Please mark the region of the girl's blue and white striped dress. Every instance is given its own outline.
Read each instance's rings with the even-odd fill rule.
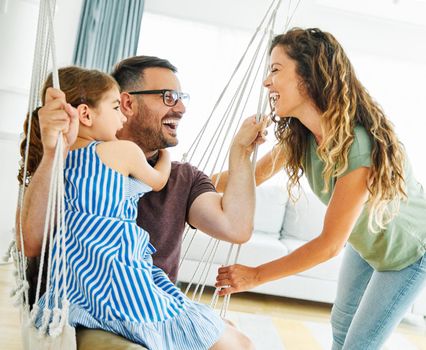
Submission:
[[[168,278],[162,270],[153,265],[151,254],[156,251],[149,241],[149,234],[136,225],[137,203],[140,197],[152,189],[146,184],[121,174],[102,163],[96,152],[96,145],[100,142],[92,142],[86,147],[71,151],[66,159],[65,170],[65,201],[66,239],[68,272],[67,276],[68,296],[71,304],[69,317],[71,325],[102,329],[119,334],[150,349],[209,349],[219,338],[224,328],[224,323],[209,307],[190,301]],[[40,300],[40,308],[46,303],[46,294]],[[53,305],[50,297],[48,305]],[[161,216],[161,207],[157,215]]]

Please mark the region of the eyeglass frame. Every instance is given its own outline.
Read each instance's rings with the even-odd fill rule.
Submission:
[[[161,89],[159,90],[147,90],[131,91],[127,92],[128,94],[133,95],[141,95],[146,94],[150,95],[157,94],[162,94],[163,104],[169,107],[175,107],[179,100],[181,100],[183,104],[182,98],[186,98],[189,102],[190,96],[188,93],[181,92],[171,89]],[[175,99],[175,103],[172,105],[167,104],[165,100],[165,93],[167,92],[171,92],[176,94],[177,98]]]

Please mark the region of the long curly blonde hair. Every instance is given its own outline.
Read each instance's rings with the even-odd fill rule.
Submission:
[[[324,184],[324,191],[328,192],[331,178],[342,175],[348,167],[348,158],[349,150],[354,140],[354,129],[356,125],[362,125],[369,135],[372,145],[371,162],[368,185],[369,195],[368,205],[369,213],[369,231],[376,232],[383,228],[398,213],[400,201],[406,198],[404,175],[405,153],[394,131],[392,123],[386,118],[381,108],[372,98],[356,77],[355,72],[342,47],[332,35],[316,28],[306,29],[295,28],[275,37],[271,44],[270,52],[277,46],[281,46],[289,57],[296,62],[296,71],[300,79],[302,88],[321,112],[321,126],[323,138],[317,150],[318,155],[325,165],[323,172]],[[290,116],[280,119],[276,126],[275,133],[279,143],[285,151],[284,167],[289,177],[288,190],[291,195],[293,187],[300,187],[300,179],[304,173],[303,165],[308,145],[309,130],[297,119]]]

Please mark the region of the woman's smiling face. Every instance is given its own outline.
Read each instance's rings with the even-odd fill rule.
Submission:
[[[270,72],[264,82],[264,86],[268,88],[270,96],[275,99],[275,114],[280,117],[299,117],[304,105],[310,101],[307,95],[303,90],[303,83],[296,71],[296,62],[288,57],[282,45],[276,45],[271,52],[270,65]]]

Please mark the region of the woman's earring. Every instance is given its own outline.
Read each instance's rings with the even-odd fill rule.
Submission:
[[[277,99],[276,95],[272,94],[269,97],[269,102],[271,110],[271,114],[270,112],[269,117],[272,121],[272,122],[276,123],[281,119],[277,116],[276,115],[275,110],[275,106]]]
[[[270,120],[271,118],[272,122],[277,123],[281,120],[280,119],[275,113],[275,111],[273,111],[270,115]]]

